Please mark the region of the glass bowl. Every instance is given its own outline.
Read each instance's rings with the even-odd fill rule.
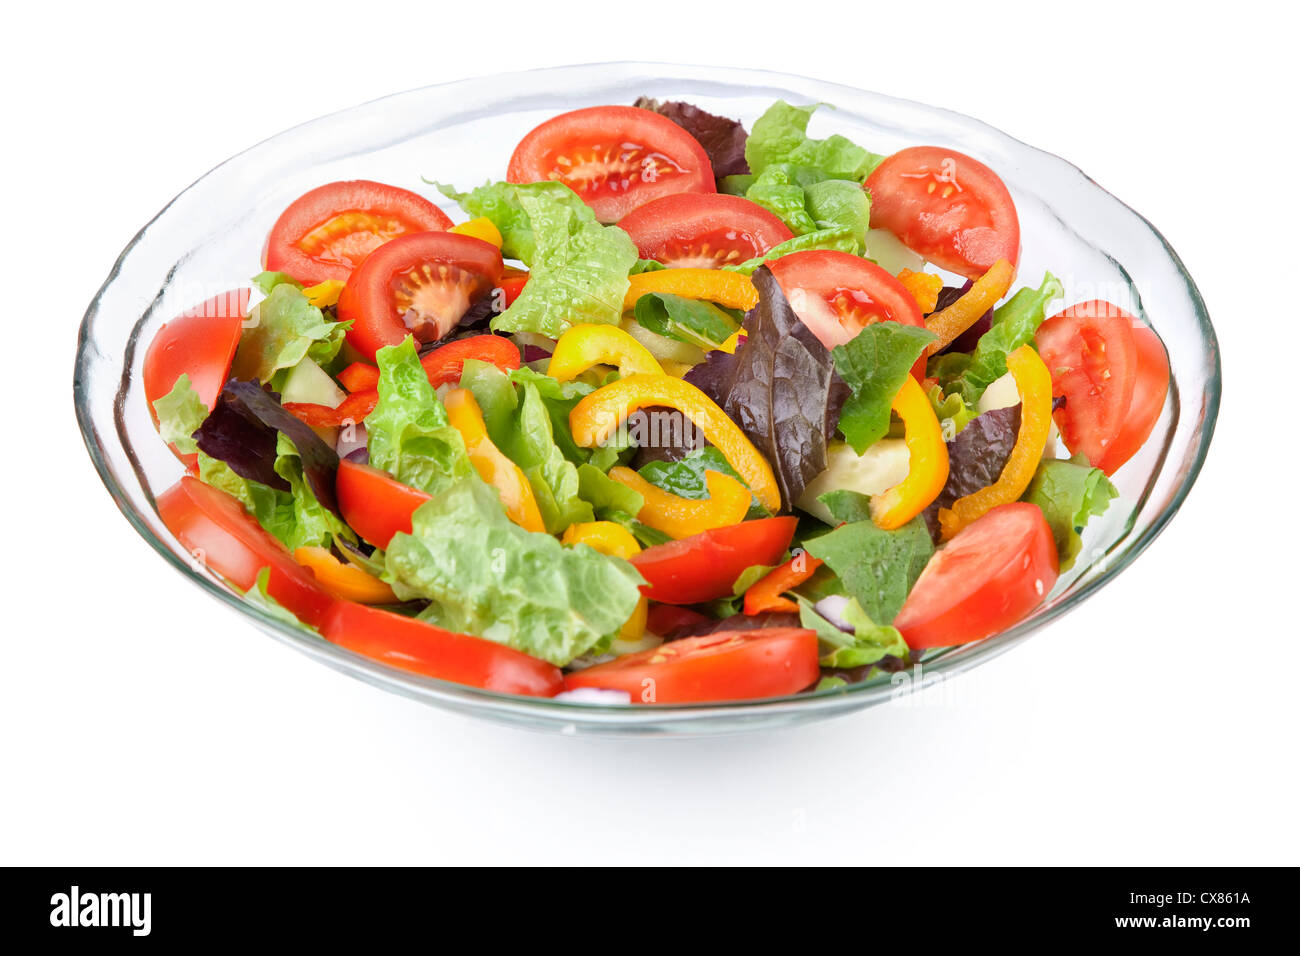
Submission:
[[[294,127],[222,163],[174,199],[126,247],[82,320],[73,384],[77,414],[87,448],[104,482],[127,520],[175,569],[215,599],[235,607],[265,632],[329,666],[388,690],[463,714],[548,730],[621,735],[718,734],[797,723],[842,714],[928,687],[1004,652],[1095,593],[1151,543],[1183,502],[1205,458],[1220,402],[1220,364],[1215,334],[1198,291],[1174,251],[1152,225],[1067,162],[957,113],[811,79],[749,70],[636,63],[567,67],[465,80],[398,94]],[[1022,226],[1021,282],[1034,285],[1047,267],[1064,281],[1068,303],[1100,296],[1124,306],[1157,329],[1171,357],[1172,384],[1162,417],[1146,446],[1114,478],[1122,497],[1087,529],[1084,553],[1033,616],[994,638],[928,655],[916,671],[834,690],[760,701],[684,706],[595,706],[503,695],[394,670],[301,632],[244,603],[223,581],[195,563],[159,519],[153,498],[179,478],[182,469],[155,433],[144,397],[140,374],[144,349],[162,322],[211,296],[249,283],[271,223],[291,200],[318,183],[353,178],[375,179],[417,190],[461,216],[422,176],[464,188],[503,177],[510,151],[525,132],[553,114],[585,105],[631,103],[639,95],[684,100],[750,124],[774,99],[835,105],[816,114],[810,132],[821,137],[838,131],[879,154],[922,143],[952,147],[985,161],[1003,177],[1015,198]]]

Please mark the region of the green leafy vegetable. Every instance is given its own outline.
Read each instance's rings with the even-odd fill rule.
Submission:
[[[744,483],[721,452],[715,446],[707,446],[688,453],[676,461],[650,461],[637,472],[649,482],[680,497],[695,500],[709,497],[705,475],[706,471],[717,471]],[[752,499],[747,518],[765,517],[770,514],[756,499]]]
[[[607,474],[592,464],[583,464],[578,466],[579,495],[592,506],[595,516],[603,520],[615,520],[624,523],[636,517],[644,503],[644,498],[639,492],[610,478]]]
[[[965,401],[959,393],[945,395],[941,386],[936,384],[928,390],[927,395],[939,421],[945,441],[952,441],[978,413],[976,408]]]
[[[554,440],[552,421],[535,384],[527,382],[521,386],[522,396],[510,432],[498,447],[522,469],[531,486],[547,531],[554,534],[559,533],[573,523],[593,520],[593,507],[580,496],[578,471],[573,462],[567,459]]]
[[[765,254],[735,265],[723,265],[723,269],[751,275],[760,265],[795,252],[814,250],[830,250],[844,252],[851,254],[859,254],[861,250],[859,242],[852,229],[848,228],[824,229],[798,236],[772,247]]]
[[[1020,346],[1033,342],[1035,333],[1045,318],[1048,305],[1063,294],[1063,285],[1050,273],[1046,273],[1039,289],[1021,289],[1009,300],[995,310],[989,330],[981,336],[975,349],[968,358],[960,353],[941,355],[930,371],[943,383],[945,393],[958,393],[967,403],[976,404],[987,386],[1007,372],[1006,356]]]
[[[903,384],[912,366],[935,336],[927,329],[894,322],[881,322],[868,325],[849,342],[832,350],[836,370],[852,391],[841,412],[838,428],[848,442],[859,455],[888,432],[892,402]]]
[[[275,373],[295,367],[305,356],[324,367],[334,360],[342,346],[349,323],[328,320],[319,308],[313,306],[296,283],[279,273],[264,273],[259,278],[270,285],[267,298],[252,308],[231,369],[234,378],[278,384]]]
[[[1048,459],[1041,462],[1022,500],[1038,505],[1047,519],[1056,543],[1061,571],[1073,565],[1082,547],[1081,534],[1090,518],[1105,513],[1112,499],[1118,496],[1118,491],[1101,470],[1090,466],[1085,456],[1079,455],[1071,460]]]
[[[446,412],[419,361],[413,339],[409,337],[400,344],[380,349],[375,357],[381,374],[378,385],[379,403],[365,420],[370,465],[388,472],[401,482],[433,495],[473,473],[462,437],[449,423]]]
[[[620,319],[630,271],[638,260],[636,248],[628,235],[616,227],[599,225],[591,209],[569,188],[558,182],[526,184],[491,183],[466,194],[444,186],[438,187],[473,215],[489,217],[503,234],[503,255],[526,262],[531,268],[529,280],[516,302],[492,319],[491,328],[496,331],[535,332],[557,340],[573,323],[615,323]]]
[[[849,599],[841,612],[845,621],[855,629],[852,635],[823,618],[805,598],[796,596],[800,607],[800,621],[803,626],[816,632],[819,640],[827,649],[820,659],[821,666],[846,669],[875,664],[887,656],[895,657],[906,660],[909,650],[899,631],[892,626],[876,624],[855,599]]]
[[[171,391],[154,402],[154,409],[158,418],[159,432],[164,442],[175,446],[181,454],[194,454],[198,449],[193,436],[208,415],[208,410],[192,386],[188,374],[182,374],[176,381]]]
[[[716,349],[736,332],[740,324],[731,314],[711,302],[689,299],[666,293],[650,293],[640,297],[635,306],[635,318],[641,326],[657,334],[696,346],[706,351]]]
[[[771,165],[781,163],[812,167],[822,170],[831,178],[863,182],[884,158],[860,147],[838,134],[822,140],[809,138],[806,131],[810,120],[818,105],[796,107],[778,99],[754,124],[745,148],[745,156],[752,173],[758,174]]]
[[[396,534],[385,553],[387,576],[401,598],[422,597],[433,602],[420,617],[442,627],[497,641],[563,666],[579,655],[604,649],[637,605],[643,580],[629,562],[601,555],[590,548],[567,548],[549,534],[528,532],[511,522],[501,509],[496,494],[475,476],[453,484],[414,512],[412,535]]]
[[[882,530],[869,520],[850,523],[804,543],[808,553],[822,560],[839,576],[848,596],[855,598],[873,621],[892,622],[933,552],[932,540],[923,520],[919,516],[895,531]]]
[[[820,495],[818,499],[825,505],[834,521],[838,524],[851,523],[869,520],[870,516],[869,506],[870,496],[853,490],[840,488]]]

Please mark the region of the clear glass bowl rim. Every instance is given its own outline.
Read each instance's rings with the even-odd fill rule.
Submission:
[[[248,603],[218,579],[197,570],[149,527],[108,464],[87,394],[77,386],[87,368],[95,342],[95,321],[104,297],[144,234],[182,197],[223,165],[303,128],[411,94],[439,90],[450,92],[491,82],[522,89],[539,88],[549,76],[591,74],[594,81],[610,69],[681,80],[785,89],[796,81],[848,96],[863,94],[860,89],[772,71],[630,61],[619,61],[554,67],[467,78],[398,93],[305,122],[238,153],[195,181],[151,219],[123,250],[83,317],[79,333],[74,378],[75,409],[83,439],[98,473],[120,510],[151,547],[190,581],[244,615],[273,636],[322,663],[384,689],[456,711],[534,727],[606,730],[616,733],[662,732],[665,727],[686,722],[706,727],[717,718],[730,731],[746,726],[746,718],[817,717],[853,710],[899,696],[896,687],[886,678],[830,690],[761,700],[650,706],[604,706],[508,695],[400,671],[352,653],[288,625]],[[972,653],[925,662],[922,679],[911,681],[906,690],[914,693],[996,657],[1082,602],[1124,570],[1153,542],[1185,500],[1205,460],[1218,415],[1223,375],[1216,334],[1198,289],[1174,249],[1148,220],[1114,197],[1067,160],[1028,145],[979,120],[952,111],[873,93],[880,100],[920,107],[957,124],[966,124],[1070,170],[1092,188],[1120,205],[1157,240],[1184,281],[1213,372],[1205,382],[1204,419],[1194,451],[1184,462],[1187,471],[1168,504],[1134,538],[1127,535],[1114,563],[1056,605],[979,644]]]

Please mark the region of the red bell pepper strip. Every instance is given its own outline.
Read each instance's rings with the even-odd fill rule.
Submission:
[[[777,567],[750,587],[744,594],[744,614],[755,615],[767,611],[798,612],[800,606],[782,595],[810,579],[823,562],[819,559],[804,553]]]

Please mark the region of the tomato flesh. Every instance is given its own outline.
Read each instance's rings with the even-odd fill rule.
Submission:
[[[337,474],[335,491],[340,510],[345,520],[363,539],[379,548],[387,548],[393,536],[398,533],[410,534],[412,530],[412,514],[422,504],[431,498],[426,493],[397,481],[385,472],[369,465],[342,460]]]
[[[154,402],[169,393],[182,373],[189,376],[191,386],[208,410],[212,409],[221,390],[228,378],[240,337],[251,291],[246,288],[228,291],[186,311],[161,327],[155,335],[145,355],[142,371],[142,382],[150,414],[156,425],[157,419]],[[169,446],[192,472],[197,469],[197,456],[193,454],[182,455],[174,446]]]
[[[1095,300],[1074,305],[1044,322],[1036,334],[1036,345],[1052,376],[1054,396],[1065,398],[1065,404],[1053,414],[1063,440],[1072,453],[1083,453],[1096,468],[1106,462],[1110,446],[1120,437],[1132,402],[1138,368],[1138,350],[1133,329],[1135,317],[1109,302]]]
[[[633,703],[663,704],[752,699],[795,694],[816,682],[820,677],[817,639],[814,631],[796,628],[772,628],[733,632],[723,632],[678,640],[570,674],[565,678],[566,689],[597,688],[627,691]]]
[[[711,163],[702,146],[680,126],[653,112],[632,107],[604,106],[571,111],[541,123],[521,140],[510,159],[507,175],[508,182],[523,183],[551,180],[563,182],[591,206],[600,222],[614,223],[639,206],[663,196],[684,192],[713,193],[716,189]]]
[[[453,223],[435,204],[410,191],[375,182],[361,180],[330,183],[309,191],[289,205],[271,228],[263,260],[268,270],[284,272],[308,286],[328,280],[345,280],[376,248],[399,236],[418,232],[447,230]]]
[[[764,254],[772,247],[793,237],[785,223],[764,208],[742,197],[719,194],[683,193],[654,200],[641,206],[620,220],[618,225],[632,237],[642,258],[657,260],[670,267],[714,268],[741,263]]]
[[[1053,587],[1058,575],[1058,559],[1050,527],[1038,506],[1023,501],[997,506],[962,530],[931,558],[906,600],[894,623],[911,649],[953,646],[984,639],[1017,623],[1041,603]]]
[[[245,592],[254,587],[261,568],[270,568],[267,592],[307,625],[318,626],[335,599],[318,584],[312,574],[296,562],[280,542],[266,532],[235,498],[189,475],[157,497],[158,512],[164,523],[197,561],[219,574]]]
[[[337,601],[320,626],[322,636],[335,644],[392,667],[440,679],[505,693],[551,697],[563,689],[563,678],[559,668],[501,644],[478,637],[447,631],[418,620],[349,601]]]
[[[1167,354],[1159,338],[1153,330],[1135,320],[1133,328],[1137,357],[1137,370],[1131,402],[1118,436],[1108,446],[1097,466],[1108,474],[1112,474],[1135,455],[1152,433],[1162,413],[1170,382],[1170,368]]]
[[[642,591],[650,600],[670,604],[693,604],[730,595],[736,580],[746,568],[756,565],[774,565],[780,562],[795,532],[798,519],[787,516],[760,519],[715,529],[646,549],[630,559],[649,584]]]
[[[871,195],[871,226],[889,230],[914,252],[945,269],[973,279],[983,275],[997,260],[1005,258],[1014,266],[1018,260],[1020,236],[1018,217],[1010,192],[997,174],[982,162],[951,149],[923,146],[904,149],[887,158],[872,173],[865,184]]]
[[[377,248],[349,278],[338,299],[338,318],[354,322],[347,334],[348,343],[371,360],[379,348],[398,344],[411,334],[420,342],[436,342],[452,330],[471,305],[498,284],[503,267],[500,250],[487,242],[468,236],[445,232],[423,232],[400,237]]]

